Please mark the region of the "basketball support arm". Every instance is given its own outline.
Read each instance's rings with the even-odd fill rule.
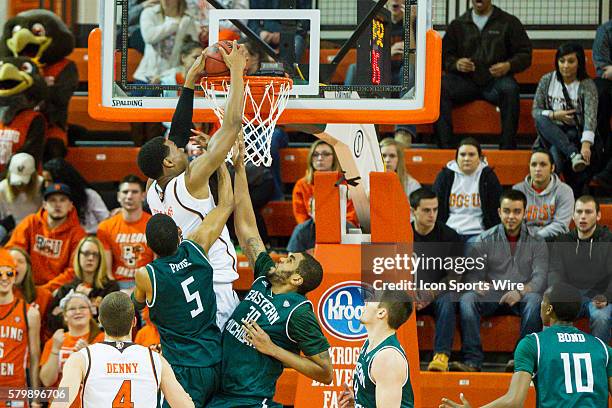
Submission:
[[[370,234],[370,187],[369,178],[371,172],[385,172],[375,128],[373,124],[328,124],[324,131],[316,133],[315,136],[329,144],[333,147],[344,173],[344,177],[349,185],[349,192],[358,216],[362,233]],[[341,221],[341,230],[345,231],[346,217],[345,204],[341,197]]]

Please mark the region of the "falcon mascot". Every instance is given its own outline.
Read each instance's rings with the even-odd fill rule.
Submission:
[[[59,138],[67,144],[67,123],[68,105],[73,93],[77,88],[79,80],[76,64],[72,61],[66,58],[74,49],[75,40],[73,35],[63,21],[56,15],[48,10],[40,9],[34,9],[20,13],[6,22],[0,44],[0,56],[29,57],[39,65],[43,76],[49,88],[48,96],[41,108],[47,120],[46,138],[52,137]]]
[[[12,155],[18,152],[25,152],[31,154],[39,164],[43,153],[45,139],[46,121],[42,113],[35,109],[47,96],[48,92],[47,86],[34,61],[25,57],[0,57],[0,171],[4,171]]]

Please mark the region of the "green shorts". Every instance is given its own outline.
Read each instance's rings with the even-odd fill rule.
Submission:
[[[178,381],[186,392],[189,394],[196,408],[202,408],[206,406],[218,389],[220,382],[220,375],[221,371],[220,364],[210,367],[198,367],[172,366],[173,371]],[[171,408],[166,400],[163,400],[162,408]]]
[[[237,397],[224,394],[217,394],[206,407],[209,408],[283,408],[283,405],[275,402],[269,398],[260,399],[249,397]]]

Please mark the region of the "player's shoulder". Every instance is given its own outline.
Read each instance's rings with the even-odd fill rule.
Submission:
[[[372,360],[387,366],[391,367],[401,363],[402,365],[406,363],[406,357],[403,351],[400,346],[392,345],[387,345],[378,350]]]
[[[194,240],[190,239],[183,239],[179,246],[180,247],[181,247],[188,252],[192,253],[194,252],[200,255],[207,260],[208,260],[208,258],[204,250],[200,244]]]
[[[392,345],[388,345],[378,350],[373,357],[370,367],[371,374],[374,381],[381,376],[389,376],[396,377],[399,375],[407,375],[409,369],[407,360],[405,355],[400,348]]]

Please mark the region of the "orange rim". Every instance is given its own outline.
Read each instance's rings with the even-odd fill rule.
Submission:
[[[252,94],[263,94],[266,88],[271,84],[273,85],[275,93],[278,93],[282,86],[285,90],[293,88],[293,80],[288,77],[264,76],[243,76],[244,84],[248,83],[251,89]],[[200,84],[203,88],[208,89],[212,87],[218,88],[219,87],[223,88],[224,84],[230,84],[230,76],[217,76],[213,77],[202,77]]]

